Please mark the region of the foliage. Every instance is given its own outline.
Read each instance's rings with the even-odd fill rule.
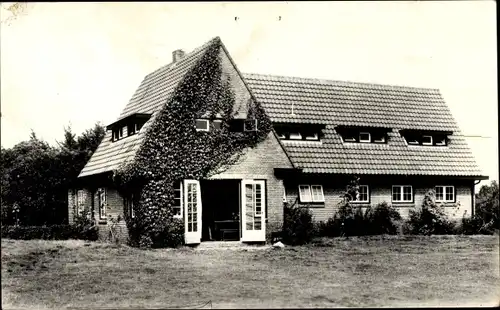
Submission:
[[[59,240],[78,239],[94,241],[97,240],[98,233],[97,231],[97,227],[93,228],[85,227],[87,226],[62,224],[63,225],[37,226],[2,225],[1,230],[1,237],[4,238],[28,240],[34,239],[55,240]]]
[[[406,233],[422,235],[450,234],[454,232],[455,227],[453,222],[449,220],[442,206],[435,201],[435,192],[432,189],[425,194],[421,209],[415,210],[409,210],[409,218],[405,226],[405,231]]]
[[[32,132],[29,140],[21,142],[9,149],[1,148],[1,180],[2,224],[9,225],[15,224],[26,225],[42,225],[61,224],[67,222],[67,190],[72,187],[78,174],[90,157],[104,135],[104,128],[97,123],[93,129],[88,130],[76,139],[69,127],[64,129],[64,140],[56,148],[41,140]]]
[[[93,241],[98,240],[99,234],[98,230],[98,226],[95,224],[95,220],[92,218],[75,214],[74,221],[72,225],[78,233],[79,235],[79,239],[91,240]]]
[[[284,217],[282,238],[284,243],[295,245],[301,245],[310,242],[315,234],[315,227],[312,218],[312,214],[309,208],[305,207],[298,207],[296,203],[292,204],[284,201]]]
[[[397,210],[386,202],[382,202],[377,205],[373,208],[369,207],[365,213],[364,220],[367,222],[365,234],[370,235],[390,234],[392,235],[397,234],[398,230],[397,222],[402,220],[401,216]],[[363,229],[363,226],[359,227]]]
[[[201,179],[222,171],[238,160],[244,149],[255,145],[266,138],[271,129],[271,124],[260,105],[252,100],[248,102],[247,118],[258,120],[258,130],[246,132],[234,132],[229,129],[234,116],[233,110],[235,97],[228,80],[223,77],[220,55],[220,40],[216,40],[206,50],[195,65],[190,70],[176,88],[171,98],[154,117],[134,161],[118,169],[114,175],[115,183],[120,192],[128,197],[130,192],[136,191],[137,200],[134,204],[135,217],[133,221],[126,216],[127,225],[134,235],[131,239],[131,244],[138,244],[144,246],[151,246],[170,243],[155,241],[166,232],[176,230],[172,220],[172,206],[174,202],[174,183],[186,179]],[[223,118],[220,129],[211,128],[209,132],[197,132],[195,128],[195,119],[201,117],[205,112],[209,112],[209,117],[212,121],[218,114]]]
[[[500,218],[499,195],[499,186],[496,180],[493,180],[490,185],[484,185],[480,187],[479,193],[476,194],[475,211],[474,216],[477,218],[476,221],[481,221],[481,227],[479,232],[484,233],[493,233],[496,228],[496,230],[500,229]]]

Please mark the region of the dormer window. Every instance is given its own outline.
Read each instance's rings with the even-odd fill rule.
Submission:
[[[450,132],[438,132],[428,131],[406,130],[401,130],[401,134],[405,139],[408,145],[412,145],[435,146],[446,146],[448,141],[447,136],[453,134]]]
[[[320,141],[321,131],[324,125],[314,124],[302,124],[282,123],[278,123],[273,125],[278,136],[281,140],[306,141]]]
[[[423,135],[422,138],[422,145],[433,145],[433,141],[432,136],[428,135]]]
[[[112,141],[116,141],[138,133],[142,126],[147,122],[151,115],[152,114],[146,114],[136,113],[127,116],[107,126],[106,125],[106,130],[112,130]]]
[[[371,141],[371,136],[369,132],[360,132],[359,135],[359,142],[366,143],[370,143]]]
[[[300,132],[290,132],[289,135],[289,139],[292,140],[302,140],[302,134],[301,136]]]
[[[209,131],[209,120],[207,119],[197,119],[196,122],[196,131]]]
[[[338,126],[334,129],[341,135],[343,142],[366,143],[387,143],[387,133],[392,129],[386,128],[366,127],[344,126]]]

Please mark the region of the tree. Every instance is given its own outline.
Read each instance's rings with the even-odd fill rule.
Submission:
[[[475,196],[476,200],[475,205],[475,216],[482,220],[482,229],[491,232],[495,229],[500,229],[500,222],[499,217],[500,213],[499,200],[499,186],[496,180],[493,180],[489,185],[485,185],[481,186],[480,191]]]

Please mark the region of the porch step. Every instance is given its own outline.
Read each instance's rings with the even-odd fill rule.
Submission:
[[[263,248],[268,248],[269,246],[264,243],[256,244],[251,244],[243,243],[239,241],[208,241],[204,242],[201,242],[198,246],[197,244],[196,249],[233,249],[244,248],[248,249]]]

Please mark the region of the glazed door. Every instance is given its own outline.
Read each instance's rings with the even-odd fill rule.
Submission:
[[[265,181],[246,180],[242,180],[241,185],[241,202],[242,210],[241,214],[242,224],[242,241],[246,242],[265,241],[265,201],[266,203],[265,194]]]
[[[195,180],[184,180],[184,210],[185,232],[185,244],[197,244],[201,242],[201,230],[202,226],[201,219],[202,206],[201,201],[200,185],[199,181]]]

